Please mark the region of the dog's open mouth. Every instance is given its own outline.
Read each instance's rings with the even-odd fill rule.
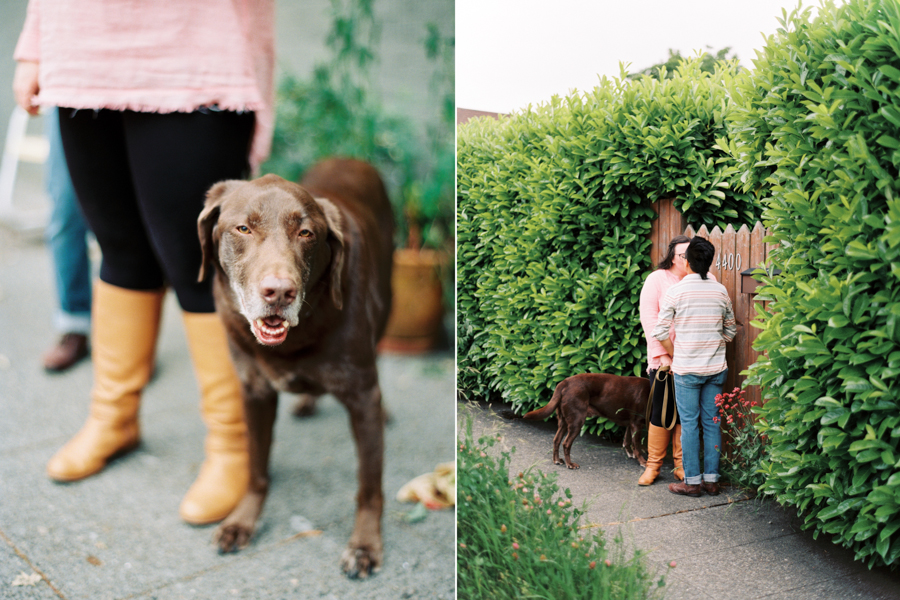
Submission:
[[[273,346],[281,344],[286,339],[289,328],[289,322],[280,316],[267,316],[269,317],[259,318],[251,322],[252,330],[256,338],[261,344]]]

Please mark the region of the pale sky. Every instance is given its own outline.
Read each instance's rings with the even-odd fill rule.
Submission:
[[[752,68],[755,51],[764,45],[764,35],[775,34],[784,7],[789,12],[798,6],[798,0],[456,0],[456,99],[458,108],[507,112],[548,101],[554,94],[565,96],[573,89],[590,90],[599,82],[598,75],[619,76],[619,61],[631,63],[629,72],[635,72],[668,59],[668,48],[681,51],[682,56],[694,55],[694,49],[716,51],[728,45],[744,67]],[[803,0],[804,6],[819,6],[817,0]]]

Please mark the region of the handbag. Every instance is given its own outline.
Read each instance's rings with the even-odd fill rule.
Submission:
[[[677,408],[674,401],[674,397],[670,399],[670,389],[669,380],[672,375],[669,365],[659,367],[652,383],[647,405],[646,414],[646,422],[649,426],[655,389],[657,382],[664,386],[664,390],[661,413],[661,423],[664,428],[671,431],[675,427],[677,419]],[[666,425],[666,416],[671,407],[671,421],[669,425]]]

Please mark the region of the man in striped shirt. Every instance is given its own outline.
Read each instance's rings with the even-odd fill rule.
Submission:
[[[735,337],[736,325],[731,302],[725,287],[707,276],[716,248],[707,240],[695,235],[686,249],[687,275],[678,283],[669,288],[661,305],[656,326],[652,333],[673,358],[672,367],[676,390],[676,403],[682,426],[681,438],[685,481],[669,485],[669,492],[696,497],[701,496],[701,489],[711,495],[719,494],[718,473],[721,438],[720,425],[713,420],[716,415],[715,396],[720,393],[727,373],[724,345]],[[699,427],[702,422],[703,431],[704,461],[702,474],[700,468],[700,440]],[[669,336],[672,328],[677,332],[674,348]]]

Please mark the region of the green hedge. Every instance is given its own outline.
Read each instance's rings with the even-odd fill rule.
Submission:
[[[457,146],[458,336],[459,389],[468,397],[503,397],[521,412],[547,403],[556,384],[569,375],[584,372],[603,372],[639,376],[645,365],[645,342],[639,321],[638,303],[642,282],[651,270],[648,236],[654,214],[650,204],[663,196],[677,196],[676,204],[693,224],[754,223],[760,211],[754,191],[743,190],[735,161],[728,152],[727,117],[732,108],[725,91],[736,69],[731,64],[712,74],[701,71],[699,60],[685,62],[671,79],[603,79],[592,92],[555,99],[500,120],[476,119],[460,127]],[[589,427],[597,433],[612,425],[598,422]]]
[[[850,0],[840,8],[825,2],[814,20],[808,10],[785,14],[782,28],[758,55],[753,73],[737,82],[735,101],[743,107],[733,114],[737,156],[741,156],[747,189],[771,186],[763,220],[780,246],[771,262],[783,272],[761,289],[762,297],[770,299],[769,313],[760,313],[761,332],[755,347],[769,354],[752,368],[750,383],[764,384],[767,402],[761,410],[761,430],[769,439],[770,459],[764,468],[767,480],[760,490],[799,510],[815,533],[833,534],[833,541],[856,551],[856,557],[871,566],[900,564],[900,321],[900,203],[897,184],[900,147],[900,10],[895,0]]]

